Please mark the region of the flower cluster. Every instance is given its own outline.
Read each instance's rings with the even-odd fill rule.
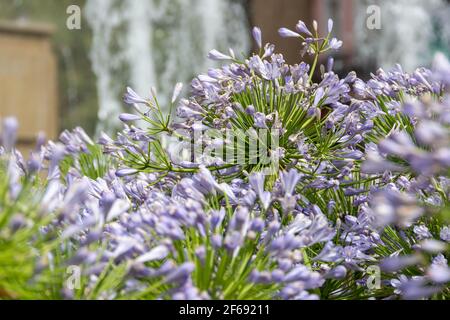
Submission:
[[[254,28],[252,33],[260,52],[240,60],[231,49],[227,54],[212,50],[208,57],[228,64],[196,77],[192,82],[190,96],[179,100],[183,85],[176,85],[169,110],[164,114],[153,89],[151,98],[141,98],[129,87],[123,99],[131,111],[120,116],[125,128],[113,138],[101,133],[97,144],[80,128],[62,133],[59,142],[45,142],[41,136],[27,160],[14,148],[18,123],[13,119],[4,119],[1,138],[0,161],[0,298],[15,299],[328,299],[449,299],[450,211],[450,63],[442,56],[437,56],[433,70],[421,68],[408,75],[398,66],[389,73],[379,69],[367,83],[352,72],[341,79],[333,70],[333,58],[319,68],[320,56],[340,48],[343,43],[332,36],[333,23],[330,19],[326,36],[319,36],[317,22],[310,30],[301,20],[294,30],[279,29],[280,36],[298,38],[313,62],[288,65],[272,44],[264,45],[260,28]],[[252,154],[253,144],[265,146],[264,153]],[[180,160],[186,148],[196,152]]]

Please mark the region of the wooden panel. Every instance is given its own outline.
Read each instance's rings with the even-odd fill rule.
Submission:
[[[287,62],[292,64],[301,61],[299,53],[300,49],[299,39],[281,39],[277,32],[280,27],[287,27],[293,29],[298,20],[304,20],[310,28],[313,20],[317,20],[319,25],[319,32],[324,35],[327,30],[327,22],[328,18],[333,18],[335,22],[333,35],[344,41],[344,48],[332,54],[340,60],[344,61],[346,65],[351,65],[353,50],[353,19],[355,0],[250,0],[249,11],[251,23],[262,28],[265,42],[270,42],[276,44],[278,52],[282,52],[285,57]],[[325,59],[320,62],[325,64]]]
[[[251,24],[261,27],[265,43],[269,42],[275,44],[277,48],[277,52],[282,52],[285,58],[288,63],[296,63],[300,61],[300,52],[301,46],[298,39],[283,39],[278,34],[279,27],[287,27],[293,29],[299,20],[303,20],[309,24],[313,21],[312,12],[312,3],[315,1],[303,0],[252,0],[249,5]]]
[[[42,28],[30,26],[25,27],[17,27],[0,22],[0,117],[15,116],[18,120],[20,125],[19,134],[19,139],[24,145],[35,139],[36,135],[39,131],[44,131],[49,138],[56,138],[58,129],[57,121],[58,117],[57,65],[55,56],[52,49],[50,33]]]

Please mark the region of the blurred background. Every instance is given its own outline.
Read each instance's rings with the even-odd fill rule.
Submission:
[[[121,96],[127,86],[132,86],[140,95],[149,96],[151,86],[157,88],[160,97],[168,99],[176,82],[189,83],[193,76],[206,71],[214,64],[205,58],[210,49],[225,51],[231,46],[238,55],[247,55],[254,47],[250,37],[251,27],[255,25],[262,27],[264,42],[276,43],[278,52],[282,52],[290,64],[300,61],[300,44],[294,39],[281,39],[276,31],[282,26],[293,28],[300,18],[310,24],[314,18],[325,29],[329,16],[335,20],[335,34],[344,41],[344,48],[335,56],[337,72],[344,74],[351,70],[358,71],[361,77],[367,77],[379,67],[388,69],[399,62],[408,72],[419,66],[429,66],[436,51],[450,53],[450,1],[444,0],[198,0],[0,0],[0,117],[15,115],[21,124],[19,142],[22,146],[33,145],[37,131],[43,131],[54,140],[62,130],[81,126],[90,134],[95,135],[102,131],[113,132],[119,127],[117,117],[124,109]]]

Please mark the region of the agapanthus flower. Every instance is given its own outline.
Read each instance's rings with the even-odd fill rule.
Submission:
[[[2,134],[1,138],[3,148],[7,151],[5,152],[10,152],[15,145],[17,137],[18,123],[18,121],[14,118],[10,117],[3,119],[2,128]]]
[[[255,41],[260,49],[262,48],[262,36],[261,29],[258,27],[254,27],[252,31],[252,34]]]
[[[228,55],[222,53],[217,50],[213,49],[215,50],[211,50],[208,55],[208,58],[214,60],[232,60],[233,58],[232,56]]]
[[[450,228],[449,226],[445,226],[441,229],[440,233],[440,237],[443,241],[448,242],[450,242]]]
[[[124,102],[131,105],[134,104],[143,104],[147,105],[148,103],[148,101],[139,96],[132,88],[128,87],[127,86],[126,93],[124,96]]]
[[[145,113],[136,106],[134,112],[122,114],[123,128],[114,138],[102,133],[97,144],[80,128],[62,133],[58,141],[45,143],[40,138],[27,161],[14,147],[17,134],[17,122],[9,117],[3,127],[0,154],[0,206],[7,214],[0,217],[0,241],[6,244],[1,253],[25,265],[19,279],[16,263],[1,264],[0,293],[21,298],[108,299],[322,299],[374,298],[387,299],[448,299],[450,233],[447,218],[450,191],[449,132],[448,61],[438,55],[432,71],[422,68],[406,74],[399,65],[389,72],[380,69],[364,82],[354,71],[341,79],[333,70],[333,58],[318,73],[317,62],[289,65],[271,43],[263,47],[261,30],[254,27],[252,34],[260,51],[239,62],[231,49],[227,54],[212,50],[208,56],[225,64],[197,76],[191,83],[191,93],[177,103],[177,121],[164,114],[156,102],[156,90],[152,89],[155,106],[128,87],[124,99],[126,104],[147,106]],[[294,30],[280,28],[281,36],[301,38],[304,53],[314,54],[314,60],[326,51],[340,48],[343,42],[332,37],[333,21],[328,20],[328,35],[319,35],[317,21],[310,30],[301,20]],[[82,267],[82,289],[70,289],[64,285],[68,267]],[[380,265],[382,289],[366,288],[369,269]],[[245,157],[245,150],[262,144],[267,147],[266,154]],[[186,144],[189,149],[216,149],[211,153],[183,155]],[[177,84],[169,102],[173,105],[180,97],[183,85]],[[237,162],[239,153],[244,153],[244,163]],[[229,153],[231,160],[219,151],[220,147]],[[272,132],[262,138],[259,132]]]
[[[290,37],[301,37],[300,34],[289,29],[285,28],[280,28],[279,31],[280,36],[283,37],[287,38]]]

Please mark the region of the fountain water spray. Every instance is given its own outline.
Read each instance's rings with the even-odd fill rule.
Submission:
[[[118,125],[117,117],[122,110],[121,96],[125,82],[134,88],[142,96],[149,96],[151,86],[157,87],[161,97],[169,97],[176,82],[188,82],[195,74],[207,71],[213,64],[204,60],[209,50],[216,48],[224,51],[232,47],[239,53],[247,53],[250,46],[248,33],[242,30],[249,30],[243,0],[144,0],[140,1],[130,0],[88,0],[84,12],[93,33],[91,56],[93,70],[97,77],[97,85],[99,100],[99,107],[97,132],[112,132]]]
[[[392,68],[396,63],[400,63],[406,70],[411,71],[420,66],[430,65],[435,50],[448,50],[450,39],[450,26],[448,22],[449,6],[445,0],[432,0],[428,1],[416,0],[398,0],[394,1],[384,0],[363,0],[358,2],[358,10],[355,16],[355,27],[358,59],[362,62],[372,60],[376,64],[387,69]],[[379,5],[381,16],[381,30],[370,30],[366,27],[367,9],[371,5]]]

